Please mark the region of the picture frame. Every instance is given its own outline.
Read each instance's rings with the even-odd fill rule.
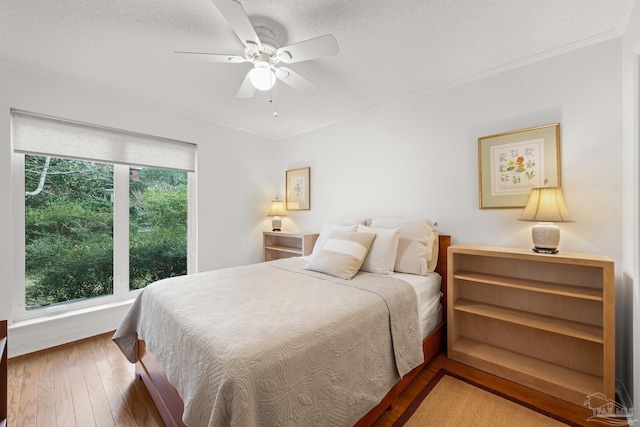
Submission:
[[[540,187],[561,187],[560,140],[560,127],[559,123],[540,126],[487,136],[478,138],[478,161],[479,205],[480,209],[512,208],[523,208],[527,203],[531,188]]]
[[[292,169],[286,171],[286,210],[310,210],[310,167],[303,167],[305,168]]]

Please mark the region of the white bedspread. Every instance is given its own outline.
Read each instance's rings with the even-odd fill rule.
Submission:
[[[376,405],[399,378],[423,361],[418,310],[414,288],[401,280],[379,275],[361,274],[349,281],[301,269],[305,262],[298,257],[202,273],[159,281],[147,287],[139,296],[114,335],[114,340],[131,362],[135,360],[135,335],[146,341],[148,349],[162,365],[169,380],[177,389],[185,403],[184,422],[189,426],[350,426]]]

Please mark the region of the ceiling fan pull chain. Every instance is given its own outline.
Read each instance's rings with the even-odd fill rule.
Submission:
[[[277,116],[277,83],[278,85],[277,79],[274,83],[272,90],[270,93],[270,98],[269,102],[274,104],[274,110],[273,117],[276,118]],[[273,94],[273,97],[271,97],[271,94]]]

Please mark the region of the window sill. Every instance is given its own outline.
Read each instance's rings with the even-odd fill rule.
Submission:
[[[106,304],[15,322],[9,327],[8,356],[14,357],[75,341],[115,330],[135,299],[128,300]]]

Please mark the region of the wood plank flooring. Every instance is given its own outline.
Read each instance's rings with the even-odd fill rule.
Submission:
[[[395,406],[383,414],[373,426],[378,427],[391,427],[419,393],[424,388],[440,369],[445,369],[473,382],[484,386],[541,409],[578,425],[594,425],[594,423],[587,423],[587,418],[593,415],[591,410],[553,397],[490,374],[485,372],[451,360],[446,357],[445,353],[439,353],[412,382],[399,397]],[[459,410],[465,410],[462,406]]]
[[[145,387],[135,376],[134,364],[129,363],[111,340],[112,332],[88,339],[27,355],[9,359],[8,368],[8,425],[19,427],[61,426],[78,427],[163,426],[161,419]]]
[[[163,426],[161,419],[144,385],[135,375],[134,366],[129,363],[111,340],[112,332],[84,340],[39,352],[10,359],[8,366],[8,425],[19,427],[62,426],[78,427]],[[565,402],[447,359],[444,354],[439,354],[410,385],[399,398],[397,404],[376,422],[375,427],[390,427],[393,423],[441,367],[477,382],[539,407],[579,424],[585,424],[591,413],[585,408]]]

